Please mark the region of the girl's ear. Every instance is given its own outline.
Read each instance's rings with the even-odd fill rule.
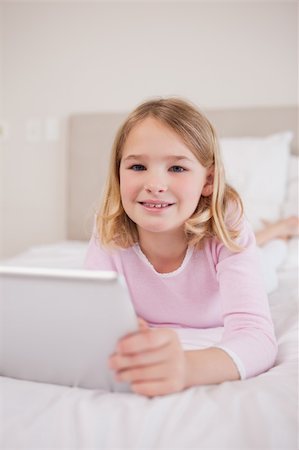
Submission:
[[[204,196],[209,196],[213,193],[214,175],[214,166],[213,166],[207,171],[206,180],[206,181],[203,187],[201,195]]]

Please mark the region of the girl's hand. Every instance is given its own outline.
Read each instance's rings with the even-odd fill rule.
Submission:
[[[109,359],[109,367],[116,371],[116,380],[129,382],[133,391],[137,393],[152,397],[176,392],[183,390],[186,386],[186,362],[185,355],[178,338],[176,334],[173,330],[164,328],[154,329],[150,329],[144,320],[140,319],[139,322],[140,327],[138,332],[125,337],[118,342],[116,352]]]

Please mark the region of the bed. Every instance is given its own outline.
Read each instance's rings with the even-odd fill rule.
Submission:
[[[286,242],[276,240],[259,249],[279,350],[275,366],[267,372],[251,379],[208,386],[193,387],[179,393],[152,399],[128,393],[114,393],[38,383],[1,377],[0,449],[40,449],[211,449],[215,450],[230,449],[281,449],[286,450],[297,449],[297,377],[298,351],[297,344],[298,256],[298,239],[294,238]],[[205,111],[219,132],[224,159],[228,167],[231,157],[238,168],[242,167],[242,177],[234,178],[234,170],[227,175],[245,197],[245,205],[254,227],[259,228],[261,219],[273,220],[297,213],[298,170],[297,113],[296,108],[260,108],[239,110]],[[66,241],[32,248],[4,262],[21,266],[82,268],[94,214],[98,204],[108,163],[107,157],[115,131],[126,114],[91,113],[74,115],[69,119],[68,220],[68,235]],[[196,334],[188,333],[181,337],[184,344],[195,348],[212,345],[219,337],[219,330],[209,330]],[[270,173],[271,189],[266,189],[265,170]],[[261,171],[255,170],[257,157]],[[261,190],[259,175],[264,183]]]

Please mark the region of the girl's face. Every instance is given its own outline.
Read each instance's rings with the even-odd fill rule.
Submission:
[[[210,177],[207,169],[203,167],[186,145],[176,133],[156,119],[148,117],[134,127],[130,132],[123,149],[120,167],[120,188],[122,203],[125,211],[132,221],[136,223],[139,234],[144,231],[158,233],[183,229],[185,221],[192,215],[196,208],[201,195],[210,195],[212,188],[211,181],[207,182]]]

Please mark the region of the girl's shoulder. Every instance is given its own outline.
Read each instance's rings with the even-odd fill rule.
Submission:
[[[94,269],[103,270],[115,270],[121,260],[126,259],[126,256],[133,252],[132,247],[125,249],[114,247],[104,246],[101,242],[96,232],[94,230],[88,245],[85,259],[84,264],[84,268],[94,270]]]
[[[236,254],[242,254],[251,248],[256,247],[256,241],[254,232],[252,226],[243,210],[238,203],[231,201],[227,204],[223,217],[226,229],[231,233],[232,231],[233,241],[239,248],[239,250],[229,248],[218,236],[209,237],[205,239],[203,247],[206,253],[212,254],[214,262],[217,262],[222,255],[229,256]]]

